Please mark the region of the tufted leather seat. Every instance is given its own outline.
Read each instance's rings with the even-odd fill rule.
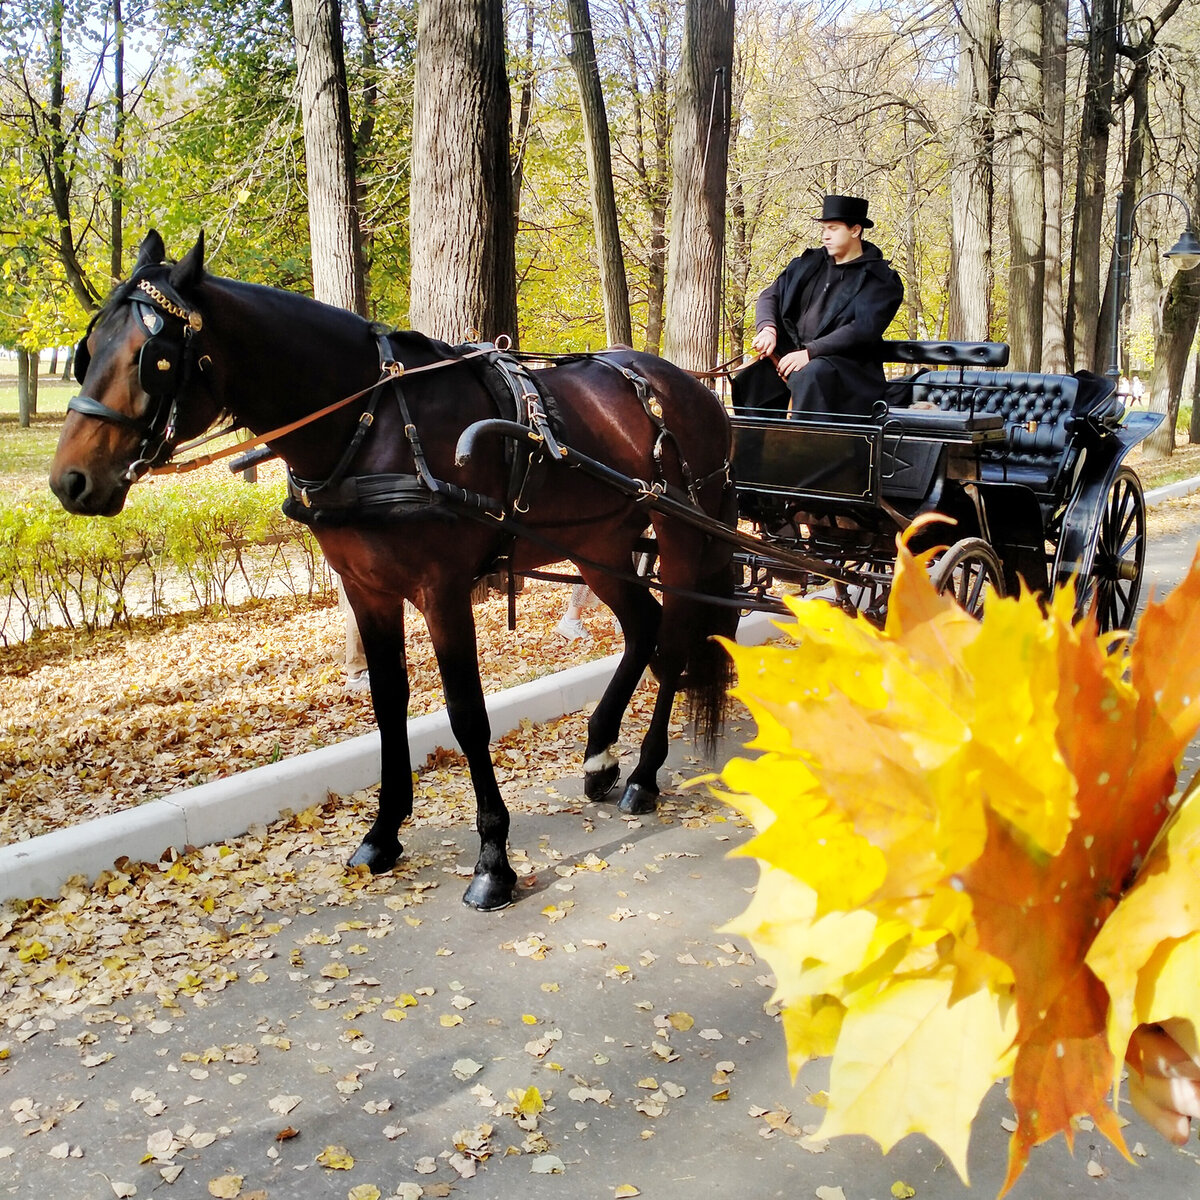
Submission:
[[[933,403],[939,410],[997,414],[1003,419],[1007,434],[1007,447],[983,451],[983,478],[1024,484],[1040,492],[1052,492],[1071,440],[1072,422],[1079,400],[1079,381],[1073,376],[972,369],[927,371],[917,376],[912,387],[913,402]]]

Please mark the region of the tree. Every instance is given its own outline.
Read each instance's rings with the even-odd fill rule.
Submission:
[[[1023,371],[1040,371],[1045,262],[1045,213],[1043,129],[1044,98],[1043,83],[1043,0],[1013,0],[1010,6],[1011,22],[1009,53],[1012,78],[1012,128],[1008,145],[1009,177],[1009,229],[1010,251],[1008,311],[1008,336],[1011,368]]]
[[[676,94],[672,157],[674,174],[667,280],[664,356],[686,368],[708,370],[716,363],[720,329],[720,284],[723,261],[734,9],[733,0],[687,0],[680,76]]]
[[[644,349],[655,354],[662,348],[663,311],[666,289],[667,249],[666,223],[670,193],[672,112],[669,90],[675,71],[677,5],[664,0],[649,0],[642,10],[631,0],[615,0],[619,25],[617,39],[624,69],[624,121],[618,127],[616,159],[626,172],[627,181],[641,200],[648,228],[634,231],[635,244],[627,248],[627,257],[636,257],[644,277],[645,326]]]
[[[509,140],[510,97],[505,62],[502,0],[423,0],[419,8],[414,96],[410,230],[412,263],[409,323],[431,335],[456,341],[473,334],[491,339],[504,332],[516,338],[516,290]]]
[[[1103,226],[1108,152],[1110,133],[1120,6],[1123,0],[1094,0],[1090,12],[1086,80],[1083,94],[1076,176],[1075,218],[1072,229],[1071,274],[1067,303],[1068,361],[1077,369],[1095,370],[1102,352],[1097,340],[1099,323],[1101,231]]]
[[[608,343],[630,345],[633,338],[627,286],[613,181],[609,127],[597,62],[588,0],[566,0],[569,19],[569,56],[579,87],[598,261]]]
[[[365,273],[357,199],[354,145],[351,127],[340,9],[335,0],[292,0],[299,88],[302,106],[314,293],[317,298],[366,316]]]
[[[1043,175],[1045,224],[1044,235],[1045,268],[1043,284],[1042,371],[1064,374],[1068,369],[1062,258],[1064,217],[1064,179],[1068,0],[1045,0],[1043,11],[1043,133],[1044,167]]]
[[[992,228],[994,197],[995,108],[998,91],[999,0],[965,0],[956,12],[960,23],[958,53],[958,126],[955,134],[951,173],[953,225],[949,292],[949,337],[958,340],[987,339],[991,330],[992,256]]]

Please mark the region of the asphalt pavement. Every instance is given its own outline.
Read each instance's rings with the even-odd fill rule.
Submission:
[[[670,789],[658,814],[630,821],[610,806],[584,803],[572,764],[562,782],[514,819],[511,843],[522,878],[517,904],[495,915],[467,911],[459,901],[476,848],[468,824],[409,830],[403,868],[365,888],[331,888],[273,912],[270,883],[261,889],[256,947],[234,963],[220,990],[195,989],[168,1003],[151,991],[101,1006],[66,1005],[0,1032],[0,1196],[103,1200],[115,1195],[336,1200],[450,1195],[495,1200],[640,1196],[679,1200],[699,1196],[939,1200],[997,1193],[1006,1171],[1008,1106],[1002,1085],[992,1089],[974,1126],[968,1190],[932,1143],[912,1135],[886,1156],[864,1138],[813,1141],[827,1069],[817,1062],[789,1080],[769,967],[721,927],[746,906],[757,875],[753,861],[729,855],[749,834],[733,813],[701,792]],[[1142,1126],[1126,1106],[1137,1165],[1128,1164],[1097,1132],[1081,1128],[1073,1158],[1060,1139],[1036,1150],[1012,1200],[1071,1195],[1176,1200],[1200,1195],[1200,1160],[1194,1146],[1174,1150]],[[1160,590],[1183,575],[1197,538],[1194,532],[1153,545],[1148,576]],[[695,775],[694,750],[683,739],[672,748],[672,770]],[[719,758],[735,753],[752,731],[745,722],[732,725]],[[138,937],[133,916],[111,931],[123,944]]]

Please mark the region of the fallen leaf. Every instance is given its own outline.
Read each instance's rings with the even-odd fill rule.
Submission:
[[[209,1195],[219,1200],[236,1200],[241,1195],[243,1179],[240,1175],[229,1174],[211,1179],[208,1183],[207,1188]]]
[[[354,1166],[355,1160],[343,1146],[337,1145],[329,1145],[317,1156],[316,1161],[329,1170],[349,1170]]]
[[[376,1185],[365,1183],[356,1186],[350,1189],[347,1200],[381,1200],[382,1192]]]
[[[565,1172],[565,1165],[558,1156],[551,1154],[541,1154],[532,1159],[530,1167],[531,1173],[550,1174],[560,1174]]]
[[[629,1184],[621,1184],[614,1191],[614,1200],[631,1200],[641,1194],[639,1189],[633,1185]]]
[[[474,1076],[483,1068],[484,1065],[469,1058],[463,1058],[455,1061],[452,1067],[452,1072],[456,1078],[464,1081]]]

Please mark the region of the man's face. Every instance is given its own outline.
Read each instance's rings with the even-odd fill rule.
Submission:
[[[830,256],[839,262],[848,255],[853,255],[861,251],[860,243],[863,230],[861,225],[850,226],[840,221],[820,221],[822,245]]]

